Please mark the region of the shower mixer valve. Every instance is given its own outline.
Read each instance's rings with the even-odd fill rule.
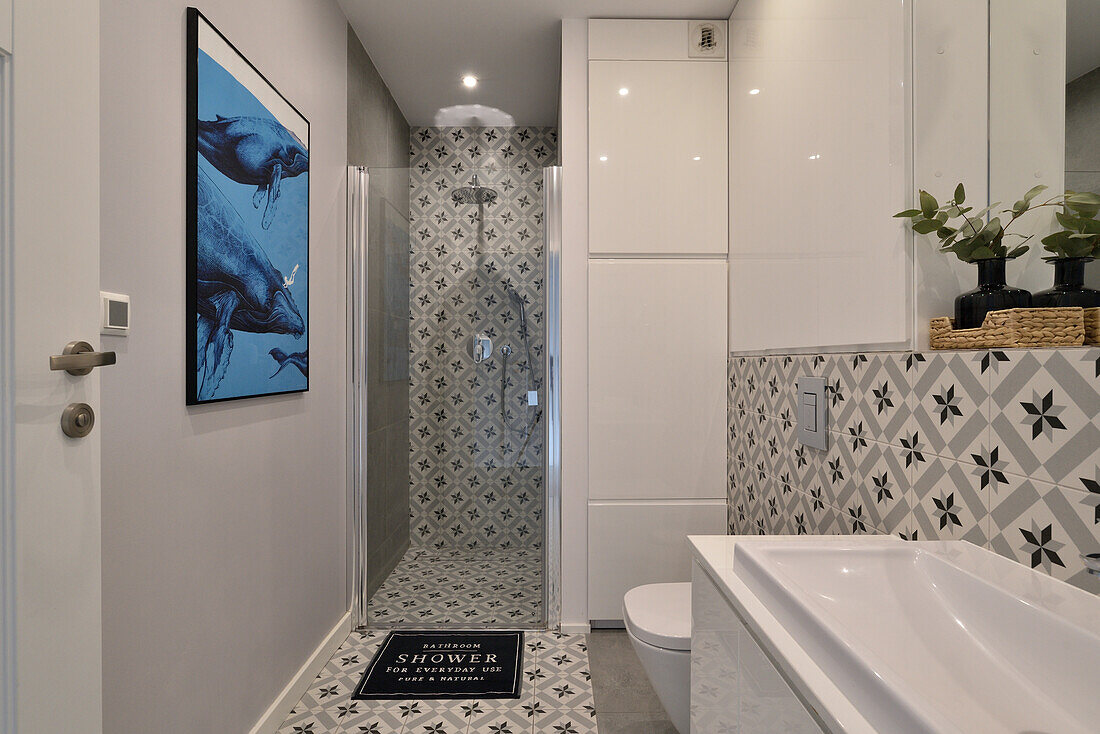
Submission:
[[[476,365],[492,356],[493,350],[492,340],[485,333],[479,333],[471,336],[468,345],[468,352]]]

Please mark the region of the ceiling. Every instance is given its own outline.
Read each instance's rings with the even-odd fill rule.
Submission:
[[[560,60],[560,21],[564,18],[666,18],[727,19],[737,0],[337,0],[411,126],[478,124],[556,125]],[[467,73],[478,76],[479,84],[471,90],[461,85],[461,77]]]

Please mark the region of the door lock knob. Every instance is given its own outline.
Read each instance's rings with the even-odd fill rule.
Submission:
[[[83,438],[90,434],[94,426],[95,420],[95,415],[91,406],[85,403],[71,403],[64,409],[61,419],[61,427],[66,436],[73,438]]]

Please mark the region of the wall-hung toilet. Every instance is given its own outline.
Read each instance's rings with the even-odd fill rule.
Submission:
[[[624,621],[628,635],[653,687],[673,724],[681,734],[688,734],[690,725],[691,582],[651,584],[633,588],[624,595]]]

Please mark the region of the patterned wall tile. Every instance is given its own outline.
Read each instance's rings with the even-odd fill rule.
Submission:
[[[967,464],[932,455],[929,461],[921,463],[914,472],[909,497],[912,515],[905,523],[918,531],[918,540],[966,540],[980,546],[986,545],[989,538],[989,490],[983,490]]]
[[[906,539],[965,539],[1096,592],[1097,584],[1084,573],[1079,554],[1100,550],[1100,348],[1058,350],[798,355],[729,358],[729,455],[728,516],[730,533],[822,534],[875,532],[896,534]],[[794,413],[796,380],[802,375],[821,375],[827,380],[831,408],[829,446],[824,452],[798,444]]]
[[[921,434],[929,451],[938,455],[954,457],[971,455],[980,445],[987,443],[990,422],[989,395],[989,377],[980,371],[981,353],[967,352],[929,353],[912,387],[912,429]]]
[[[544,426],[540,408],[528,406],[526,390],[542,388],[544,336],[542,168],[556,162],[556,130],[549,128],[417,128],[411,132],[410,365],[410,483],[413,544],[436,549],[533,546],[542,540]],[[497,347],[508,344],[513,351],[505,378],[502,354],[475,366],[464,352],[467,339],[478,331],[488,335]],[[499,194],[494,201],[482,205],[455,203],[450,194],[457,188],[470,185],[474,174]],[[510,296],[512,290],[523,299],[531,341],[532,371],[528,374],[519,310]]]
[[[1100,464],[1100,430],[1096,420],[1100,412],[1100,379],[1095,374],[1094,350],[1007,351],[1008,360],[992,380],[992,442],[1000,448],[1008,463],[1006,471],[1057,483],[1079,476],[1089,476]]]

